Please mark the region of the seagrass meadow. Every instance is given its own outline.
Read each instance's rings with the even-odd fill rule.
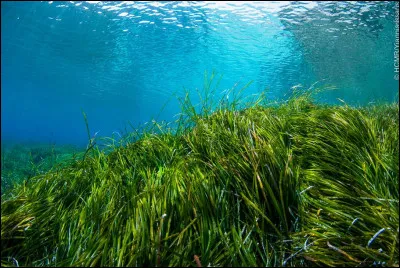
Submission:
[[[71,145],[64,145],[60,146],[53,143],[17,143],[11,145],[7,144],[2,144],[1,149],[1,193],[6,193],[16,185],[20,184],[24,180],[28,180],[32,177],[45,173],[55,166],[58,165],[66,165],[76,157],[85,152],[85,148],[81,148]]]
[[[122,141],[111,143],[107,150],[100,150],[92,138],[86,151],[67,165],[58,167],[24,181],[1,198],[1,266],[291,266],[399,266],[399,103],[369,105],[361,107],[322,104],[314,101],[312,91],[304,91],[277,105],[268,104],[261,98],[240,107],[234,102],[208,105],[209,100],[203,98],[203,106],[199,109],[193,106],[188,97],[181,99],[182,112],[174,129],[165,124],[154,122],[151,127]]]

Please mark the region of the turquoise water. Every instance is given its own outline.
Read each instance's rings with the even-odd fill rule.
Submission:
[[[81,110],[87,114],[92,135],[110,136],[114,132],[124,132],[128,122],[135,126],[155,118],[171,122],[180,111],[176,97],[184,96],[184,89],[202,89],[205,70],[209,73],[214,70],[223,75],[218,93],[254,81],[243,94],[250,96],[266,89],[271,100],[283,99],[291,92],[291,87],[301,84],[306,88],[318,81],[320,85],[334,85],[336,90],[325,93],[323,101],[334,104],[339,98],[352,105],[363,105],[372,102],[397,101],[399,88],[395,68],[398,49],[398,26],[396,22],[399,4],[392,2],[181,2],[44,2],[1,2],[1,127],[2,141],[27,141],[86,144],[88,138]]]

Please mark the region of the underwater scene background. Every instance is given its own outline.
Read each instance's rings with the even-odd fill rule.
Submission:
[[[399,267],[399,49],[399,4],[395,2],[143,2],[62,1],[20,2],[2,1],[1,6],[1,267],[34,266],[124,266],[270,267],[347,266]]]
[[[317,82],[335,86],[337,90],[324,94],[324,102],[333,103],[339,98],[352,105],[381,101],[392,101],[398,98],[398,81],[394,79],[395,23],[395,2],[156,2],[51,1],[31,2],[17,2],[3,1],[1,5],[1,87],[1,127],[2,141],[31,141],[49,143],[87,145],[87,135],[81,110],[87,114],[92,135],[111,136],[114,131],[121,133],[130,124],[137,126],[153,119],[172,121],[179,112],[178,97],[184,95],[184,87],[192,91],[203,88],[204,71],[215,71],[223,75],[218,89],[221,93],[237,84],[241,86],[254,81],[243,93],[247,96],[267,90],[269,100],[285,98],[293,86],[301,84],[306,88]],[[192,94],[195,102],[198,94]]]

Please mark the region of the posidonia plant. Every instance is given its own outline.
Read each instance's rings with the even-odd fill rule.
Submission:
[[[270,105],[261,97],[245,104],[239,94],[229,102],[222,101],[211,103],[213,91],[209,90],[200,107],[194,106],[187,95],[181,99],[182,113],[174,130],[156,122],[150,127],[145,129],[133,139],[118,146],[113,142],[112,150],[106,153],[95,146],[83,157],[75,160],[71,164],[31,178],[29,184],[22,184],[14,189],[12,197],[1,200],[1,250],[2,266],[24,265],[43,266],[312,266],[370,266],[374,265],[399,266],[399,194],[398,189],[399,167],[399,103],[360,107],[324,105],[312,101],[317,88],[295,93],[287,102]],[[207,80],[210,89],[216,75]]]

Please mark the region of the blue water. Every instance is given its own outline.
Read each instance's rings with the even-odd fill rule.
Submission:
[[[1,2],[1,141],[29,141],[86,144],[88,138],[81,110],[87,114],[92,135],[110,136],[114,131],[123,131],[129,122],[134,125],[142,124],[159,115],[158,120],[173,121],[180,108],[175,96],[184,96],[184,89],[203,89],[204,72],[216,71],[223,76],[218,92],[253,81],[243,94],[252,95],[267,89],[270,100],[285,98],[293,86],[300,84],[307,87],[317,81],[338,88],[323,95],[326,102],[333,103],[339,98],[353,105],[382,101],[397,101],[399,88],[398,82],[394,77],[395,52],[398,48],[398,33],[396,37],[396,2],[172,2],[42,2]],[[158,114],[165,103],[165,108]]]

